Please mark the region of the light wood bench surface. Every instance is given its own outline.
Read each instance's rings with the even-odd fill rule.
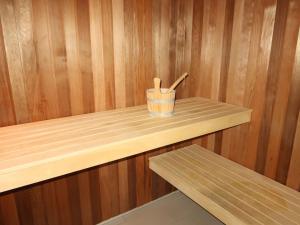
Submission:
[[[192,145],[181,149],[150,158],[150,168],[219,219],[226,224],[240,225],[245,224],[265,224],[272,225],[281,224],[285,225],[292,224],[300,224],[300,193],[229,160],[197,145]]]
[[[0,192],[37,182],[119,159],[192,138],[244,123],[250,120],[251,110],[202,98],[189,98],[175,102],[175,116],[164,118],[154,118],[149,116],[145,105],[141,106],[75,116],[7,127],[0,128]]]

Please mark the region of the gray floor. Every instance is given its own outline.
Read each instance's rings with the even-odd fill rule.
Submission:
[[[98,225],[220,225],[224,223],[222,223],[190,199],[180,192],[176,191],[168,195],[156,200],[149,203],[143,206],[130,211],[124,214],[122,214],[107,221],[102,222]]]

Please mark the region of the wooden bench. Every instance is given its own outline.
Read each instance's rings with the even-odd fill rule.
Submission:
[[[203,98],[189,98],[175,102],[175,116],[164,118],[157,118],[149,116],[146,105],[81,115],[0,128],[0,192],[9,190],[90,167],[116,160],[164,146],[244,123],[250,121],[251,110],[245,108],[218,102]]]
[[[150,158],[150,168],[189,197],[226,224],[242,225],[243,224],[285,224],[300,224],[300,193],[227,159],[197,145],[192,145],[181,149]]]

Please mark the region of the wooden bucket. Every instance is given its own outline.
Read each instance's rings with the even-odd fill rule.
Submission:
[[[175,90],[173,90],[169,93],[166,92],[170,89],[165,88],[161,88],[159,93],[156,92],[155,89],[147,89],[146,93],[147,95],[147,104],[150,115],[158,117],[165,117],[172,116],[174,112],[175,96]]]

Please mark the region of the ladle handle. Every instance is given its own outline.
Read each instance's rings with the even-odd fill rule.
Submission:
[[[154,86],[155,92],[156,94],[160,93],[160,85],[161,81],[160,78],[155,77],[154,80]]]
[[[185,73],[175,81],[172,85],[167,92],[168,93],[169,93],[174,90],[179,83],[187,76],[188,76],[188,73]]]
[[[158,77],[154,77],[153,81],[154,79],[154,88],[157,92],[157,90],[160,91],[160,79]]]

